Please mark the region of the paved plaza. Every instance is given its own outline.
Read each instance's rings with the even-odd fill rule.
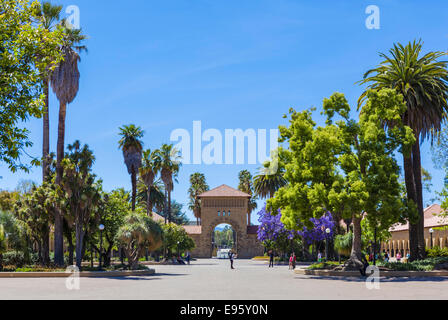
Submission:
[[[252,299],[256,300],[267,299],[280,300],[295,299],[448,299],[448,278],[397,279],[399,278],[381,279],[380,290],[367,290],[364,280],[357,278],[341,279],[296,275],[285,266],[280,266],[270,269],[262,262],[256,262],[248,260],[235,260],[236,270],[230,270],[229,260],[219,260],[206,259],[195,261],[189,266],[156,266],[156,274],[148,277],[122,278],[80,278],[80,290],[67,291],[64,279],[0,279],[0,299],[129,299],[162,300],[170,299],[181,300],[233,300]]]

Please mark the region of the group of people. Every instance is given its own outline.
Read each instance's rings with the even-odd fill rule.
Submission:
[[[402,252],[398,251],[395,256],[397,262],[401,262],[404,257],[401,253]],[[384,260],[387,262],[389,262],[391,257],[390,257],[388,252],[384,251]],[[408,252],[405,257],[407,260],[408,261],[409,261],[410,255],[410,253]]]
[[[296,253],[291,253],[290,257],[289,258],[289,268],[290,270],[294,270],[296,267],[297,258],[295,254]],[[269,268],[273,268],[274,266],[274,260],[275,256],[273,250],[271,250],[268,252],[269,258]]]

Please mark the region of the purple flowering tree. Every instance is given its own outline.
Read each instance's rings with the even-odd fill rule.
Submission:
[[[277,215],[272,215],[271,212],[267,211],[265,206],[258,212],[260,225],[258,229],[258,238],[264,245],[267,249],[278,249],[286,253],[291,248],[291,244],[301,236],[304,245],[308,245],[325,240],[327,236],[330,240],[334,236],[335,224],[331,213],[327,212],[323,217],[310,219],[314,226],[312,229],[304,228],[303,231],[295,231],[287,230],[281,220],[282,215],[280,209]],[[330,229],[330,233],[326,235],[326,229]]]
[[[295,231],[287,230],[281,221],[281,211],[279,210],[277,215],[273,215],[268,211],[266,209],[266,205],[258,212],[260,225],[258,229],[258,239],[263,243],[266,248],[271,249],[278,249],[285,252],[290,248],[292,241],[298,238],[298,233]]]
[[[304,227],[303,231],[299,231],[299,234],[302,238],[304,242],[309,245],[315,242],[323,241],[327,238],[332,239],[334,235],[335,225],[331,212],[327,212],[323,217],[319,218],[311,218],[310,221],[314,224],[314,228],[310,229]],[[326,229],[330,229],[330,232],[327,236]]]

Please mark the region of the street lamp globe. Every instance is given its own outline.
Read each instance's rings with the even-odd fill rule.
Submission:
[[[430,230],[429,228],[429,232],[432,234],[434,231],[435,230],[431,228]]]
[[[102,224],[99,225],[99,230],[102,231],[105,229],[105,226]]]
[[[331,229],[329,228],[328,228],[325,230],[327,234],[330,234],[331,233]]]

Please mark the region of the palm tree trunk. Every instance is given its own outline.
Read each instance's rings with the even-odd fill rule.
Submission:
[[[171,192],[172,191],[168,190],[168,220],[170,224],[172,222],[171,211]]]
[[[76,266],[81,269],[82,265],[83,253],[83,247],[84,233],[81,222],[77,220],[76,227],[75,235],[76,239]]]
[[[167,186],[165,183],[165,204],[164,209],[165,215],[164,219],[165,217],[165,224],[167,224],[168,214],[168,201],[167,190]]]
[[[148,186],[147,197],[147,213],[149,217],[152,217],[153,213],[152,215],[153,204],[151,200],[150,195],[151,186]]]
[[[49,120],[49,83],[48,79],[44,79],[44,87],[45,103],[43,113],[43,141],[42,160],[42,169],[43,181],[47,181],[46,180],[49,174],[49,165],[48,161],[49,153],[49,127],[50,129]]]
[[[421,162],[421,157],[420,148],[419,135],[416,135],[417,140],[415,144],[412,149],[413,159],[413,167],[415,183],[416,188],[417,204],[418,210],[419,220],[417,224],[417,235],[418,259],[424,259],[426,255],[424,235],[424,218],[423,195],[422,179]]]
[[[408,201],[413,201],[417,206],[418,202],[416,192],[416,188],[415,183],[413,167],[412,155],[408,156],[404,155],[404,168],[405,182],[407,193]],[[419,259],[418,236],[418,223],[416,223],[410,218],[409,225],[409,232],[410,254],[410,259],[411,261]]]
[[[135,170],[136,169],[132,169],[131,177],[132,183],[132,211],[135,211],[136,205],[136,199],[137,181],[137,176]]]
[[[57,151],[56,178],[56,184],[59,185],[61,184],[63,171],[61,164],[64,157],[65,137],[65,128],[66,108],[66,104],[60,101],[58,130]],[[55,218],[54,245],[54,263],[58,266],[64,266],[63,238],[63,219],[62,214],[60,208],[56,208],[55,213]]]

